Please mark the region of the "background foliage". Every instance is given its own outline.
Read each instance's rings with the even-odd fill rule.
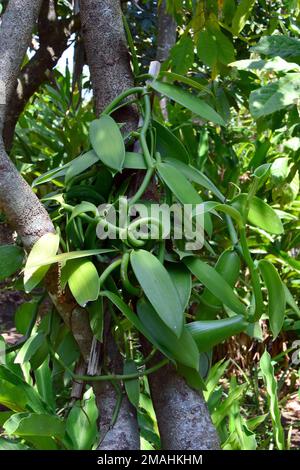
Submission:
[[[224,449],[285,449],[297,445],[296,422],[290,428],[281,414],[287,402],[295,399],[299,382],[296,341],[300,328],[300,313],[297,305],[300,266],[299,253],[299,94],[300,72],[299,5],[298,1],[273,2],[258,0],[190,1],[170,0],[166,3],[178,22],[178,39],[152,88],[168,97],[166,119],[161,110],[159,94],[153,97],[149,140],[154,134],[163,163],[158,163],[159,193],[183,202],[180,184],[188,188],[188,203],[195,191],[207,203],[218,201],[240,212],[247,247],[263,282],[259,287],[264,300],[264,313],[258,321],[228,328],[227,323],[237,311],[224,293],[219,276],[209,285],[199,264],[186,263],[193,276],[193,285],[189,287],[189,275],[181,260],[185,255],[181,246],[165,247],[165,267],[175,284],[171,260],[180,269],[177,287],[186,297],[188,318],[199,325],[193,337],[200,351],[200,373],[197,378],[186,369],[193,368],[192,352],[183,360],[185,344],[172,336],[169,342],[158,335],[174,325],[159,294],[147,295],[150,282],[141,268],[144,262],[155,263],[149,256],[151,250],[160,257],[159,244],[137,251],[145,259],[131,259],[130,278],[134,289],[142,287],[150,303],[137,302],[138,319],[144,318],[143,328],[156,346],[167,351],[187,380],[207,385],[204,395]],[[95,116],[89,96],[82,98],[78,88],[72,89],[72,72],[67,66],[65,75],[55,70],[49,84],[42,87],[29,102],[18,123],[11,156],[18,168],[43,200],[59,230],[62,251],[66,253],[65,279],[79,305],[88,305],[93,333],[101,341],[103,324],[98,278],[116,255],[98,251],[111,248],[122,251],[120,245],[108,247],[99,243],[88,228],[91,221],[80,216],[93,217],[93,208],[104,201],[116,202],[129,188],[136,170],[146,168],[143,163],[129,165],[116,155],[116,165],[128,165],[121,177],[109,169],[102,155],[83,169],[75,157],[98,147],[88,129]],[[92,449],[97,443],[97,410],[91,387],[87,387],[82,400],[71,400],[72,373],[79,356],[75,341],[53,308],[46,303],[39,283],[45,274],[43,268],[28,272],[28,260],[25,275],[26,301],[15,312],[15,328],[24,337],[20,346],[9,351],[6,365],[0,366],[0,402],[5,408],[0,414],[1,448],[72,449]],[[220,217],[209,214],[209,242],[199,256],[231,285],[230,291],[243,307],[253,311],[253,266],[243,251],[242,257],[227,217],[233,214],[219,212],[219,202],[206,208],[218,211]],[[117,298],[121,283],[116,270],[106,285],[110,306],[117,325],[115,335],[125,361],[124,373],[132,373],[145,364],[138,343],[137,328],[132,327],[129,305],[136,302],[137,291],[123,293],[123,304]],[[155,1],[129,2],[126,14],[136,48],[130,50],[133,64],[137,58],[139,70],[135,77],[136,83],[144,86],[142,75],[155,57],[157,22]],[[145,448],[159,448],[160,442],[146,376],[125,383],[128,397],[138,409],[142,443]],[[0,278],[13,277],[5,285],[6,290],[23,290],[23,251],[18,245],[1,247]],[[71,259],[68,252],[97,249],[87,258]],[[202,321],[223,322],[210,324],[209,342],[199,326]],[[70,2],[61,2],[61,15],[69,14]],[[53,243],[53,257],[57,252],[56,240],[47,241],[47,256]],[[222,264],[216,261],[224,256],[238,256]],[[37,433],[37,416],[46,434]],[[250,208],[246,227],[245,197]],[[147,312],[155,322],[144,323]],[[45,254],[42,244],[38,255],[41,260]],[[145,113],[144,102],[139,100],[140,111]],[[129,146],[134,136],[127,136],[125,143]],[[43,305],[40,322],[35,321]],[[221,300],[216,294],[221,288]]]

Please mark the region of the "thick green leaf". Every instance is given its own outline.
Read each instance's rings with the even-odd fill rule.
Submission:
[[[290,73],[274,82],[271,82],[266,85],[251,92],[249,102],[250,112],[255,119],[266,116],[296,103],[299,95],[300,79],[300,73]]]
[[[21,269],[23,263],[24,253],[23,249],[17,246],[13,245],[0,245],[0,281],[1,281],[10,276],[20,269]]]
[[[210,92],[208,85],[206,86],[195,80],[189,76],[189,77],[172,72],[166,71],[161,71],[159,76],[161,77],[165,77],[171,81],[174,81],[186,84],[188,86],[203,92],[204,90],[208,95],[213,93]]]
[[[4,428],[8,435],[27,436],[44,436],[63,437],[65,430],[65,426],[63,421],[59,418],[57,416],[44,414],[32,413],[16,413],[9,418],[4,425]]]
[[[285,283],[283,283],[283,286],[285,291],[286,303],[293,309],[296,314],[300,317],[300,310],[294,298]]]
[[[169,263],[167,267],[168,272],[174,285],[180,299],[183,311],[186,309],[190,298],[192,285],[191,276],[190,272],[186,268],[181,262],[181,264]]]
[[[244,395],[247,384],[245,384],[245,383],[241,385],[230,391],[230,392],[226,399],[222,401],[222,402],[215,410],[212,414],[212,418],[213,424],[217,427],[219,427],[222,422],[231,411],[234,404]]]
[[[138,317],[126,303],[116,294],[112,292],[108,291],[101,291],[99,295],[107,298],[121,311],[134,327],[146,337],[156,347],[161,350],[158,344],[155,340],[146,329]],[[166,355],[167,355],[165,351],[161,351]]]
[[[18,332],[24,335],[25,335],[35,312],[37,307],[37,303],[35,302],[28,302],[20,305],[17,309],[15,313],[15,325]]]
[[[43,413],[47,408],[34,388],[23,380],[22,376],[16,374],[6,367],[2,367],[0,370],[0,403],[12,410],[17,411],[25,411],[29,407],[36,412]]]
[[[241,32],[245,25],[248,19],[255,4],[256,0],[241,0],[239,3],[233,18],[232,21],[232,34],[237,35]]]
[[[24,283],[25,291],[29,292],[35,288],[41,281],[44,277],[49,269],[51,263],[47,263],[47,259],[52,257],[57,253],[59,245],[59,235],[52,233],[47,233],[40,238],[35,244],[32,249],[29,255],[25,266],[24,273]]]
[[[25,410],[28,403],[28,397],[26,392],[22,386],[18,384],[13,384],[6,380],[3,380],[0,376],[0,404],[16,412]]]
[[[274,438],[278,450],[285,450],[285,440],[283,428],[282,428],[280,412],[278,401],[277,390],[277,384],[274,373],[274,370],[269,353],[265,351],[261,358],[260,362],[260,366],[267,392],[269,406],[268,410],[270,413],[272,421]]]
[[[158,122],[154,120],[153,122],[153,126],[156,131],[157,150],[160,154],[163,160],[167,161],[171,158],[177,160],[187,163],[189,162],[189,155],[186,149],[182,143],[169,129]]]
[[[193,369],[198,370],[199,368],[199,355],[197,347],[189,331],[185,328],[184,328],[180,337],[175,336],[170,329],[167,328],[149,302],[145,299],[138,300],[137,309],[139,318],[143,325],[149,333],[164,350],[168,351],[167,357],[170,357],[177,362]]]
[[[88,302],[96,300],[98,298],[100,289],[100,283],[98,274],[97,270],[95,266],[91,261],[85,260],[73,260],[68,263],[72,263],[72,268],[70,272],[69,270],[68,284],[72,294],[80,306],[85,307]]]
[[[137,379],[125,380],[124,382],[126,393],[130,402],[131,402],[134,407],[138,408],[139,404],[140,390],[139,381],[138,377]],[[124,363],[123,372],[124,375],[130,374],[134,374],[138,373],[138,370],[135,361],[130,359],[126,359]]]
[[[202,118],[206,120],[211,121],[216,124],[220,125],[225,126],[226,124],[222,117],[211,107],[204,101],[200,99],[192,94],[176,86],[157,81],[157,80],[151,83],[151,87],[156,91],[164,95],[185,107]]]
[[[84,201],[79,204],[75,206],[71,214],[71,216],[68,222],[68,224],[76,217],[77,217],[81,214],[91,212],[95,215],[93,216],[99,216],[97,207],[93,204],[89,202],[85,201]]]
[[[46,173],[42,174],[38,177],[32,182],[32,186],[33,188],[41,184],[43,184],[47,182],[55,180],[55,179],[60,177],[65,176],[66,173],[71,163],[72,162],[68,162],[68,163],[58,168],[53,169],[46,172]],[[78,159],[74,159],[73,162],[76,160]]]
[[[135,169],[146,170],[147,166],[144,158],[142,154],[133,152],[126,152],[125,157],[124,164],[124,168],[131,169]]]
[[[214,364],[211,368],[205,381],[206,387],[206,391],[203,393],[206,401],[209,402],[210,397],[212,396],[221,378],[224,374],[228,366],[230,361],[229,360],[225,361],[223,359],[218,362]]]
[[[221,342],[228,338],[244,331],[247,327],[248,323],[243,315],[237,315],[232,317],[218,320],[206,321],[197,321],[187,324],[186,327],[192,335],[198,347],[199,352],[204,352],[208,351]]]
[[[82,173],[89,168],[98,161],[99,161],[99,156],[94,152],[96,151],[92,150],[71,161],[67,169],[65,179],[65,183],[67,183],[74,177]]]
[[[118,295],[108,291],[102,291],[100,295],[108,298],[126,317],[135,328],[147,338],[152,345],[172,361],[176,361],[194,369],[198,370],[199,360],[199,355],[197,347],[188,331],[184,329],[181,337],[178,339],[161,320],[149,302],[144,299],[140,301],[138,310],[141,314],[140,319],[131,309]]]
[[[23,364],[31,359],[32,357],[38,350],[43,344],[45,341],[45,336],[41,333],[37,333],[33,335],[24,343],[24,344],[19,351],[15,359],[15,363],[18,364]]]
[[[182,335],[184,316],[181,301],[168,272],[156,257],[149,252],[144,250],[139,250],[131,252],[131,264],[135,275],[145,294],[162,320],[178,338]]]
[[[55,412],[55,399],[53,386],[52,373],[51,369],[49,365],[49,359],[47,358],[34,372],[36,382],[36,386],[39,394],[47,405],[50,407],[53,412]]]
[[[284,232],[282,223],[279,217],[273,209],[266,203],[261,199],[255,196],[250,199],[249,205],[248,220],[250,224],[257,226],[266,231],[270,233],[277,234],[281,234]],[[247,199],[247,194],[241,194],[235,198],[232,203],[232,206],[242,213],[246,203]]]
[[[216,271],[226,280],[229,286],[233,288],[238,278],[241,266],[240,258],[236,251],[232,250],[225,250],[220,256],[215,266]],[[201,300],[207,305],[214,307],[221,307],[222,303],[216,296],[212,294],[210,290],[206,287],[203,292],[201,296]],[[201,318],[201,312],[200,315]]]
[[[229,307],[233,311],[238,314],[246,316],[246,309],[239,299],[235,294],[230,286],[224,278],[212,267],[198,258],[194,257],[186,257],[183,261],[194,275],[198,278],[200,282],[212,292],[221,302]]]
[[[112,249],[99,249],[85,250],[81,250],[63,253],[54,256],[50,256],[40,260],[36,259],[34,265],[32,261],[32,267],[38,267],[55,263],[65,264],[68,261],[87,257],[91,256],[104,254],[112,252],[116,250]]]
[[[163,180],[167,185],[178,200],[183,204],[202,204],[202,199],[190,182],[186,179],[184,175],[172,165],[168,163],[158,163],[157,167],[159,174]]]
[[[91,450],[93,446],[97,441],[98,431],[97,425],[98,411],[92,387],[90,387],[85,393],[81,402],[77,401],[69,413],[66,423],[66,431],[73,444],[72,450]]]
[[[177,160],[173,159],[168,159],[168,163],[172,165],[188,179],[193,182],[199,185],[212,192],[220,201],[224,202],[225,199],[223,195],[207,176],[203,173],[197,169],[189,165],[185,165],[185,164]]]
[[[287,60],[288,61],[294,61],[299,63],[300,59],[300,39],[286,35],[274,35],[272,36],[262,36],[260,40],[256,45],[251,48],[251,51],[271,57],[276,57],[278,56]]]
[[[274,265],[266,260],[260,260],[258,264],[260,270],[264,280],[266,286],[268,291],[268,311],[270,326],[274,339],[275,339],[281,330],[283,325],[286,303],[286,299],[284,287],[279,275]]]
[[[90,139],[94,150],[102,162],[107,166],[115,170],[120,171],[122,170],[125,157],[125,148],[123,138],[118,126],[114,120],[114,119],[107,115],[103,115],[98,119],[94,120],[90,125]]]

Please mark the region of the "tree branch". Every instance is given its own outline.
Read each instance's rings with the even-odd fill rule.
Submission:
[[[41,235],[55,230],[47,213],[30,187],[24,180],[11,162],[5,151],[2,135],[6,111],[9,107],[10,99],[14,90],[20,66],[31,38],[31,34],[37,19],[42,0],[11,0],[3,16],[0,31],[0,80],[4,93],[1,98],[0,103],[6,102],[0,105],[0,206],[6,214],[10,223],[18,232],[26,248],[30,248]]]
[[[3,137],[6,149],[9,150],[12,143],[15,127],[19,117],[31,96],[36,92],[41,85],[49,79],[49,71],[53,69],[68,45],[68,41],[73,33],[79,30],[80,26],[80,21],[79,16],[66,19],[58,19],[56,14],[54,1],[50,0],[44,0],[39,18],[38,27],[40,42],[40,46],[36,53],[22,69],[18,77],[17,86],[12,94],[9,107],[7,110],[3,133]]]

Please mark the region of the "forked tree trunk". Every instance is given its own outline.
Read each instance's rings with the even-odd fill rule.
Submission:
[[[86,46],[93,84],[97,113],[101,112],[104,106],[122,91],[133,84],[126,47],[119,0],[81,0],[82,16]],[[150,378],[151,387],[164,449],[196,449],[217,447],[217,438],[202,397],[190,389],[182,379],[171,368],[165,368]],[[31,189],[12,164],[5,151],[2,137],[0,137],[0,203],[10,222],[21,237],[25,247],[29,249],[43,234],[54,231],[53,225],[47,213]],[[36,22],[41,4],[41,0],[11,0],[3,17],[0,29],[0,84],[4,85],[4,97],[8,106],[11,95],[15,87],[19,69],[28,46],[33,28]],[[121,405],[121,409],[115,424],[102,441],[103,449],[137,449],[140,445],[136,418],[125,396]],[[108,424],[108,415],[115,406],[116,401],[110,384],[103,387],[100,394],[100,406],[106,404],[107,409],[101,414]],[[134,109],[128,106],[122,113],[122,121],[127,123],[129,129],[135,128],[137,116]],[[0,105],[0,134],[2,135],[5,116],[5,105]],[[66,310],[60,305],[67,317],[77,310],[68,304]],[[74,315],[79,318],[85,315]],[[64,299],[58,299],[59,304]]]
[[[108,104],[121,92],[133,86],[133,80],[130,66],[122,17],[121,6],[119,0],[104,0],[100,2],[96,0],[80,0],[80,12],[85,49],[90,70],[93,89],[96,114],[99,115]],[[97,401],[100,411],[100,428],[107,431],[99,446],[100,450],[115,449],[119,450],[140,449],[140,443],[136,413],[125,394],[123,397],[116,422],[110,428],[110,422],[119,398],[112,383],[108,382],[97,386]],[[136,109],[132,106],[125,106],[114,116],[118,122],[125,123],[125,128],[127,132],[136,128],[138,120]],[[114,355],[111,363],[115,369],[122,370],[122,360],[115,347],[111,336],[105,351],[108,356]]]
[[[120,3],[114,0],[105,0],[100,3],[95,0],[88,2],[81,0],[81,18],[88,62],[90,67],[97,113],[101,112],[109,102],[125,89],[133,86],[133,79],[129,64],[129,59],[126,49],[124,32],[122,22]],[[164,368],[156,374],[149,376],[150,385],[163,447],[167,449],[213,449],[219,446],[216,431],[212,424],[203,396],[188,387],[185,381],[171,368]],[[161,27],[160,39],[165,43],[161,46],[160,60],[165,59],[176,37],[176,24],[163,8],[160,21]],[[110,445],[116,443],[118,432],[116,423],[116,439],[112,438]],[[130,122],[132,126],[132,115],[129,113]],[[103,402],[112,398],[110,394]],[[123,123],[126,119],[126,115],[123,115]],[[108,394],[112,392],[107,389]],[[130,426],[130,430],[134,429]]]

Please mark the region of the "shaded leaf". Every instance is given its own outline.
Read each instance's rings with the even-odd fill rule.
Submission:
[[[138,300],[137,309],[138,315],[140,320],[147,331],[164,350],[168,352],[167,357],[170,357],[177,362],[193,369],[198,370],[199,368],[199,355],[197,347],[189,331],[185,328],[184,328],[180,337],[178,339],[171,330],[167,328],[149,302],[145,299]]]
[[[9,418],[4,424],[4,428],[8,435],[26,436],[45,436],[62,437],[65,431],[65,426],[63,421],[59,418],[57,416],[44,414],[32,413],[16,413]]]
[[[82,173],[89,168],[98,161],[99,161],[99,156],[94,152],[96,151],[92,150],[78,157],[72,161],[70,163],[67,169],[65,177],[65,183],[67,183],[74,177]]]
[[[231,336],[233,336],[244,331],[247,327],[248,323],[243,315],[236,315],[229,318],[209,321],[197,321],[186,324],[186,327],[192,335],[198,347],[199,352],[204,352],[208,351],[215,346]]]
[[[0,245],[0,281],[1,281],[15,273],[17,271],[21,269],[23,263],[24,253],[23,248],[13,245]]]
[[[90,387],[85,393],[81,402],[77,401],[69,413],[66,423],[66,431],[72,441],[73,445],[72,449],[79,450],[91,450],[94,444],[96,443],[98,434],[97,422],[98,416],[98,411],[92,387]]]
[[[161,156],[163,160],[168,161],[170,158],[182,161],[188,164],[189,160],[189,156],[186,149],[180,140],[167,128],[158,122],[154,120],[153,122],[153,126],[156,131],[157,149]]]
[[[188,36],[182,36],[178,42],[173,46],[170,52],[171,66],[173,72],[180,74],[186,74],[193,64],[194,60],[194,44],[192,38]]]
[[[139,379],[137,378],[138,379],[125,380],[124,383],[125,389],[129,400],[132,404],[134,407],[138,408],[139,404],[140,390],[139,383]],[[136,364],[134,360],[127,359],[124,363],[123,372],[124,375],[130,374],[134,374],[138,373],[138,370]]]

